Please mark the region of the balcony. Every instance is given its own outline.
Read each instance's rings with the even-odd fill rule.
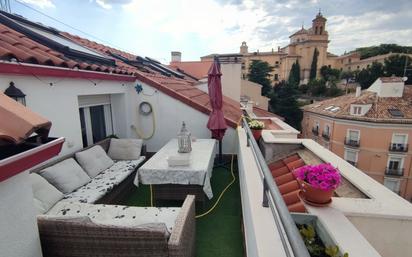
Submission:
[[[330,136],[329,132],[323,132],[322,135],[323,138],[328,141],[330,140]]]
[[[359,147],[360,145],[360,140],[358,139],[359,140],[354,140],[347,137],[345,137],[345,139],[344,143],[346,146],[353,147]]]
[[[348,163],[355,167],[357,167],[357,162],[346,160]]]
[[[403,167],[402,169],[400,168],[396,169],[390,168],[386,168],[385,173],[385,175],[390,176],[403,176],[404,172],[404,171]]]
[[[391,143],[389,146],[389,151],[394,152],[408,152],[408,144],[401,144],[395,143]]]
[[[319,135],[319,129],[315,127],[312,128],[312,133],[317,136]]]

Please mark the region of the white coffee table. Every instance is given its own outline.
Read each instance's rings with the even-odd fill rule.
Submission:
[[[138,170],[134,182],[137,187],[140,183],[144,184],[159,185],[155,187],[155,197],[158,199],[163,198],[175,199],[183,197],[178,191],[180,189],[184,191],[190,188],[196,188],[192,185],[200,186],[206,196],[211,199],[213,196],[210,180],[212,176],[213,165],[216,152],[216,140],[212,139],[198,139],[192,143],[192,151],[189,153],[178,153],[178,144],[177,139],[172,139],[153,156],[141,167]],[[190,158],[190,164],[187,166],[169,166],[167,159],[168,156],[176,156],[174,155],[187,156]],[[185,185],[180,187],[177,185]],[[170,190],[166,190],[168,187]]]

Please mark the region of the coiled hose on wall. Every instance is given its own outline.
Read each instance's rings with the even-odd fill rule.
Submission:
[[[141,139],[146,140],[150,139],[154,136],[156,128],[155,115],[155,113],[152,105],[148,102],[141,102],[138,108],[139,109],[138,112],[140,115],[146,116],[150,115],[151,112],[152,114],[152,131],[149,136],[145,136],[144,134],[137,126],[133,125],[131,127],[135,132]],[[148,108],[149,108],[146,112],[144,109],[145,107]]]

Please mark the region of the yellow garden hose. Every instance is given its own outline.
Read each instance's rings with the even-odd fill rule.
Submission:
[[[235,182],[236,178],[233,172],[233,166],[234,154],[232,154],[231,163],[231,170],[232,180],[224,189],[220,194],[218,198],[212,207],[207,211],[206,212],[199,215],[195,216],[195,218],[200,218],[205,216],[212,212],[216,207],[219,203],[224,194],[234,182]]]
[[[143,133],[137,126],[133,125],[131,126],[139,137],[144,140],[147,140],[153,137],[155,133],[156,127],[155,117],[155,113],[153,108],[151,104],[149,102],[145,102],[150,105],[152,112],[152,131],[150,135],[146,137],[143,134]]]
[[[226,186],[220,194],[218,198],[211,208],[205,212],[194,217],[197,218],[195,219],[201,218],[209,214],[216,208],[219,203],[221,199],[225,193],[236,180],[236,178],[234,174],[233,167],[234,158],[234,154],[232,154],[231,161],[231,167],[230,167],[232,178],[231,182]],[[152,208],[153,206],[153,194],[152,185],[150,185],[150,204]],[[237,125],[236,129],[238,129],[239,124],[243,117],[242,115],[237,123]]]

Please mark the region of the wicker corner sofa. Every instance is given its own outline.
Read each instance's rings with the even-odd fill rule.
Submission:
[[[95,256],[104,257],[120,256],[125,257],[195,257],[195,196],[189,195],[184,202],[176,220],[175,225],[170,235],[166,234],[164,229],[160,228],[123,227],[115,226],[98,225],[88,221],[68,220],[41,218],[38,219],[38,223],[43,252],[43,256],[64,257],[91,257]]]
[[[89,217],[81,217],[77,216],[63,217],[41,215],[37,217],[40,239],[44,257],[110,257],[114,256],[131,257],[144,257],[148,256],[161,257],[195,257],[195,233],[196,229],[195,218],[195,196],[189,194],[184,201],[176,217],[175,223],[171,231],[161,224],[156,223],[144,225],[128,226],[116,224],[101,224],[93,222]],[[121,206],[123,199],[134,190],[133,180],[140,165],[130,175],[99,199],[92,204],[104,206],[112,206],[131,209],[144,207],[137,207]],[[70,158],[74,158],[74,153],[56,159],[32,171],[36,172]],[[97,143],[108,153],[110,145],[110,138]],[[142,155],[145,155],[145,146],[142,146]],[[95,145],[80,150],[87,150]]]

